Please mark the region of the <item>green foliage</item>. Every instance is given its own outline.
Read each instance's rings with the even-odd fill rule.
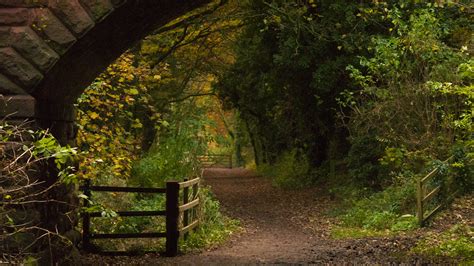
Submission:
[[[301,154],[306,155],[310,166],[318,166],[327,158],[330,140],[334,140],[345,143],[345,131],[336,129],[336,104],[335,96],[340,92],[351,87],[348,75],[343,70],[347,64],[356,60],[355,52],[363,50],[364,39],[369,38],[360,33],[372,22],[357,21],[356,12],[358,5],[344,1],[319,1],[316,8],[304,1],[291,2],[290,1],[245,1],[241,6],[249,15],[244,20],[246,26],[239,37],[235,49],[236,61],[219,79],[215,86],[227,106],[238,109],[246,126],[255,152],[256,164],[273,164],[285,153],[297,148]]]
[[[200,199],[202,203],[200,206],[201,210],[200,225],[196,231],[190,234],[188,238],[180,244],[181,249],[185,251],[206,248],[221,243],[229,237],[230,235],[239,230],[239,222],[222,215],[220,211],[220,202],[216,199],[208,188],[202,188],[200,194]]]
[[[226,16],[218,17],[222,11],[213,13],[222,5],[218,4],[194,11],[158,29],[156,34],[147,37],[138,45],[123,55],[89,86],[79,100],[79,126],[78,143],[80,148],[87,151],[80,164],[80,174],[82,178],[92,179],[93,183],[99,185],[152,187],[164,187],[166,180],[181,180],[198,176],[201,170],[196,156],[206,153],[210,143],[217,145],[227,132],[219,122],[220,105],[210,87],[221,64],[227,60],[225,53],[217,53],[224,42],[222,37],[239,23]],[[165,199],[161,196],[136,195],[125,193],[93,193],[88,211],[100,211],[105,218],[93,220],[93,228],[99,232],[129,232],[164,231],[164,221],[160,218],[132,217],[117,217],[115,210],[151,210],[164,209]],[[201,229],[204,233],[191,236],[195,244],[185,244],[194,247],[223,238],[231,230],[231,222],[222,225],[227,218],[220,215],[215,199],[208,199],[201,213],[203,221]],[[143,241],[106,241],[97,241],[104,249],[156,250],[163,246],[162,240],[147,243]],[[202,190],[200,197],[205,200],[207,192]],[[209,214],[215,221],[206,220]]]
[[[390,212],[384,211],[385,212],[367,213],[370,216],[366,218],[366,222],[363,227],[353,226],[348,226],[345,224],[331,228],[331,237],[338,239],[355,238],[378,237],[395,235],[400,232],[411,231],[418,228],[418,220],[412,215],[407,215],[399,216],[396,214]]]
[[[445,21],[445,15],[450,12],[455,12],[451,9],[436,9],[421,7],[404,9],[394,6],[386,11],[388,20],[393,26],[393,34],[389,36],[374,36],[369,49],[371,56],[360,57],[360,68],[348,67],[352,78],[362,89],[356,100],[352,100],[354,113],[350,128],[353,138],[364,137],[367,132],[375,132],[378,138],[385,140],[388,144],[411,151],[425,149],[435,157],[445,157],[454,140],[455,135],[463,139],[471,137],[466,133],[473,128],[467,123],[463,123],[465,116],[472,112],[472,90],[468,89],[462,77],[467,75],[460,69],[469,69],[469,56],[459,47],[451,47],[444,39],[460,26],[455,23],[462,18]],[[459,12],[460,17],[464,16],[464,12]]]
[[[440,234],[431,234],[419,241],[415,247],[410,251],[414,253],[434,256],[445,256],[457,258],[462,258],[464,263],[467,265],[474,263],[474,244],[473,237],[474,231],[472,227],[465,224],[457,224]]]
[[[30,263],[34,264],[42,255],[37,254],[38,250],[47,250],[51,252],[57,252],[56,244],[65,247],[70,247],[70,241],[59,235],[48,226],[42,213],[37,212],[37,204],[41,202],[48,202],[52,200],[51,195],[57,188],[64,189],[65,184],[77,183],[74,167],[70,166],[76,161],[77,150],[68,146],[61,146],[55,138],[47,131],[29,129],[33,126],[28,122],[10,124],[0,120],[0,182],[1,186],[0,193],[0,252],[4,262],[8,264]]]
[[[300,188],[306,186],[310,180],[310,165],[306,155],[302,154],[296,149],[289,152],[283,153],[276,163],[272,165],[266,165],[266,164],[258,166],[257,171],[263,175],[272,178],[273,185],[284,188],[293,189]]]
[[[159,139],[153,144],[148,152],[133,167],[132,172],[132,176],[129,181],[132,184],[138,184],[142,186],[163,186],[165,181],[170,180],[182,180],[199,174],[200,168],[197,156],[202,154],[206,154],[208,144],[212,137],[207,133],[205,129],[212,126],[212,122],[206,117],[207,111],[206,106],[200,106],[195,100],[183,101],[179,105],[173,106],[175,111],[166,118],[174,123],[162,124],[162,129]]]
[[[413,215],[415,206],[415,186],[412,184],[407,184],[404,186],[393,186],[386,189],[384,191],[373,194],[366,198],[363,198],[352,203],[352,206],[341,216],[342,226],[350,228],[360,228],[368,230],[382,231],[384,230],[401,231],[413,229],[417,227],[416,220]]]
[[[30,151],[32,156],[39,160],[47,160],[52,158],[59,172],[59,176],[60,180],[66,184],[77,183],[78,179],[75,173],[75,168],[71,166],[71,165],[77,157],[77,148],[73,148],[69,146],[61,146],[55,138],[51,135],[44,131],[39,131],[30,133],[34,140],[32,144],[33,147],[30,148],[24,144],[23,149],[25,152]]]
[[[385,144],[377,139],[371,134],[352,139],[351,147],[347,158],[350,177],[355,183],[366,187],[379,188],[381,182],[385,178],[387,173],[382,165],[380,165],[379,161],[382,157],[384,152]]]

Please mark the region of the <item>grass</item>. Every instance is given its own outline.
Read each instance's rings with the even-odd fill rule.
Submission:
[[[222,243],[235,232],[240,231],[239,221],[232,219],[223,215],[220,211],[220,204],[218,200],[214,198],[214,196],[208,188],[201,187],[200,201],[201,213],[203,213],[202,217],[200,217],[201,225],[194,233],[190,234],[186,240],[181,242],[180,247],[183,252],[206,248]]]
[[[428,256],[439,256],[457,258],[462,259],[462,264],[469,265],[474,265],[474,228],[465,224],[459,223],[440,234],[430,233],[417,243],[417,244],[411,251],[412,253],[421,254]]]
[[[343,200],[336,210],[332,210],[331,214],[337,218],[340,222],[339,226],[332,229],[331,235],[335,238],[357,238],[396,235],[401,232],[411,231],[418,228],[417,219],[413,214],[415,210],[414,191],[412,184],[408,184],[400,186],[391,186],[380,192],[372,192],[366,189],[354,186],[334,187],[331,192],[337,191],[336,195],[341,195],[341,190],[344,194]]]
[[[233,234],[240,231],[240,222],[236,220],[225,217],[223,217],[220,223],[214,224],[209,224],[198,228],[195,232],[190,234],[188,238],[180,243],[180,250],[184,252],[189,252],[194,250],[198,250],[215,246],[222,243],[228,239]]]

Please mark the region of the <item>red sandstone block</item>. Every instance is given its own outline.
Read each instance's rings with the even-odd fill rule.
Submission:
[[[19,52],[29,61],[34,63],[36,67],[44,73],[48,71],[59,59],[59,55],[46,44],[33,30],[28,27],[12,27],[11,31],[12,41],[12,46]]]
[[[34,7],[45,6],[47,5],[49,0],[0,0],[0,6],[6,6],[25,7]],[[69,0],[65,0],[67,1]]]
[[[29,15],[28,9],[24,8],[0,8],[0,25],[23,25],[27,23],[28,19],[28,13]]]
[[[101,20],[102,19],[111,12],[112,12],[114,7],[110,1],[111,0],[80,0],[81,3],[96,22]]]
[[[32,27],[42,38],[47,40],[48,44],[60,55],[64,54],[76,41],[76,39],[74,36],[67,28],[49,9],[43,8],[34,8],[36,9],[31,9]]]
[[[26,94],[26,92],[13,82],[5,76],[1,74],[0,75],[0,94],[6,95],[19,94]]]
[[[92,19],[77,0],[67,0],[69,1],[61,0],[50,0],[49,6],[63,23],[67,26],[68,29],[79,37],[83,36],[86,32],[94,26],[94,22]]]
[[[43,79],[43,75],[33,66],[12,48],[0,48],[0,73],[4,74],[4,75],[9,77],[14,82],[22,87],[26,92],[31,92],[38,83]]]
[[[35,116],[35,109],[36,101],[32,96],[28,95],[0,95],[0,117],[8,116],[11,120],[11,118],[30,118]]]

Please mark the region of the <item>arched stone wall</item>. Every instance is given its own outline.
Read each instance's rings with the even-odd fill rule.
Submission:
[[[54,133],[63,143],[74,136],[70,123],[74,118],[72,104],[89,83],[115,59],[133,44],[158,27],[187,12],[209,1],[210,0],[0,0],[0,94],[4,96],[0,101],[0,117],[9,115],[10,119],[35,118],[42,127],[51,128]]]
[[[210,0],[0,0],[0,121],[6,119],[10,121],[30,119],[35,127],[48,128],[62,144],[71,143],[75,136],[74,123],[75,116],[73,106],[74,101],[83,91],[108,65],[136,42],[157,28]],[[54,201],[32,206],[40,215],[41,227],[66,235],[73,231],[71,217],[67,214],[75,205],[75,198],[71,197],[74,187],[63,185],[48,190],[48,197]],[[42,169],[39,178],[47,184],[57,181],[57,169]],[[66,252],[59,247],[58,252]]]

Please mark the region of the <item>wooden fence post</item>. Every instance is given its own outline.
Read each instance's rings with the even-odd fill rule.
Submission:
[[[199,188],[199,183],[193,185],[192,190],[192,200],[194,200],[198,198]],[[196,220],[194,219],[199,219],[198,214],[198,210],[195,208],[194,207],[191,211],[192,221]]]
[[[177,255],[178,251],[178,243],[179,233],[178,229],[179,209],[179,183],[175,181],[170,181],[166,183],[166,255],[171,257]]]
[[[87,211],[87,210],[83,212],[83,224],[82,222],[83,230],[83,249],[87,251],[89,251],[91,247],[90,242],[90,215]],[[91,192],[90,188],[91,184],[91,180],[87,179],[85,181],[84,191],[84,195],[88,197],[85,199],[83,199],[84,203],[84,208],[88,208],[90,204],[89,205],[89,201],[91,198]]]
[[[189,187],[185,187],[183,190],[183,203],[184,205],[188,203],[189,201]],[[185,210],[183,214],[183,227],[186,227],[189,223],[189,210]],[[184,235],[184,239],[187,239],[188,235],[188,233],[185,233]],[[188,181],[187,177],[184,181]]]

